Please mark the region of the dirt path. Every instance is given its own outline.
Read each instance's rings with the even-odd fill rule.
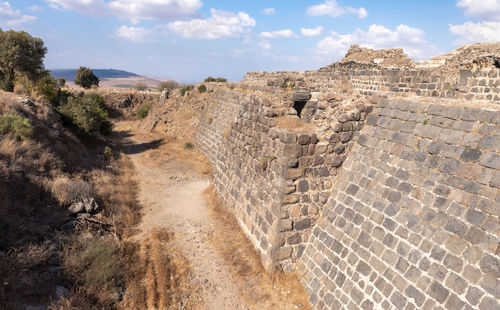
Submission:
[[[126,152],[134,164],[136,169],[139,188],[139,201],[145,210],[140,228],[139,239],[144,240],[157,228],[167,228],[174,235],[173,242],[188,262],[191,272],[189,277],[190,285],[197,290],[196,309],[305,309],[300,294],[296,294],[298,281],[294,280],[292,289],[285,287],[270,279],[261,269],[258,259],[247,245],[237,248],[245,237],[227,219],[228,215],[214,213],[207,202],[206,191],[209,186],[208,171],[208,165],[203,157],[190,147],[185,145],[186,141],[166,139],[157,134],[149,133],[140,133],[134,129],[134,123],[119,123],[117,129],[128,133]],[[180,309],[184,309],[182,305],[175,305]]]

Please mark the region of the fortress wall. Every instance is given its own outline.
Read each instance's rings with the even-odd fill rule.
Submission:
[[[201,151],[206,154],[214,167],[213,183],[222,201],[236,217],[240,225],[248,236],[256,249],[260,252],[264,266],[269,271],[273,270],[275,263],[275,257],[280,256],[279,246],[277,242],[277,233],[281,217],[281,204],[287,167],[280,154],[285,148],[284,135],[270,136],[268,131],[275,123],[272,118],[274,114],[266,98],[243,91],[226,90],[214,96],[213,101],[207,108],[204,116],[196,132],[195,139]]]
[[[477,108],[467,108],[441,103],[428,103],[398,100],[382,100],[373,110],[337,176],[328,202],[324,208],[300,258],[300,269],[314,309],[500,309],[500,113],[495,105]]]
[[[329,196],[335,175],[347,156],[349,146],[356,138],[371,107],[358,105],[331,117],[337,120],[331,135],[321,141],[311,132],[292,131],[277,127],[278,114],[283,108],[282,104],[278,104],[281,99],[273,95],[243,90],[216,91],[205,108],[205,112],[196,131],[195,140],[200,149],[214,166],[213,183],[221,199],[235,216],[255,247],[260,252],[265,268],[270,271],[281,269],[287,272],[295,271],[296,259],[302,252],[321,211]],[[291,94],[280,93],[285,102]]]
[[[315,71],[297,72],[260,73],[248,73],[245,77],[245,81],[257,85],[280,86],[284,80],[296,81],[295,85],[303,85],[314,91],[341,93],[358,93],[364,95],[372,95],[376,94],[393,96],[408,95],[415,95],[429,97],[438,97],[454,99],[477,100],[488,100],[500,105],[500,68],[493,67],[489,69],[475,70],[461,70],[459,74],[443,74],[435,69],[410,69],[398,68],[392,69],[380,68],[373,64],[345,63],[345,64],[338,63]]]

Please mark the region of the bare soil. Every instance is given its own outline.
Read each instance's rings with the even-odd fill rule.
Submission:
[[[293,276],[276,276],[272,278],[263,270],[258,256],[232,216],[224,208],[211,188],[209,179],[210,171],[208,162],[192,146],[188,140],[170,138],[158,133],[145,133],[137,130],[138,124],[134,122],[120,122],[114,128],[121,133],[125,140],[125,152],[135,166],[139,191],[138,199],[144,210],[140,231],[134,238],[140,242],[146,242],[160,229],[167,229],[169,233],[169,241],[172,245],[168,249],[178,251],[176,264],[180,265],[184,274],[182,278],[186,283],[176,283],[182,287],[190,287],[191,294],[183,294],[183,300],[170,305],[168,309],[309,309],[306,295],[297,278]]]

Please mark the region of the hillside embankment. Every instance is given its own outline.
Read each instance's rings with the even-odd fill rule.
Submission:
[[[230,213],[223,207],[210,186],[211,165],[194,147],[190,139],[177,136],[173,133],[151,133],[142,129],[148,124],[138,120],[136,114],[143,105],[158,105],[163,98],[159,93],[127,91],[99,91],[115,124],[111,135],[82,139],[76,136],[50,104],[42,98],[36,99],[9,93],[0,93],[0,114],[13,113],[27,119],[34,133],[24,138],[2,135],[0,152],[2,184],[0,269],[5,276],[0,291],[0,309],[237,309],[309,309],[305,291],[295,277],[271,277],[263,270],[258,256]],[[195,129],[188,125],[183,132],[186,138]]]

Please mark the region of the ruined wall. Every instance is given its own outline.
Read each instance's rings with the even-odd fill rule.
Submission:
[[[195,140],[200,149],[209,159],[214,166],[213,183],[223,202],[234,214],[255,247],[260,252],[265,268],[270,271],[281,269],[289,272],[294,270],[296,259],[302,252],[324,204],[328,199],[333,179],[346,157],[349,142],[356,137],[370,109],[362,105],[351,107],[347,111],[340,109],[328,117],[333,119],[331,133],[319,140],[314,131],[285,129],[277,126],[279,115],[291,109],[293,93],[276,91],[277,94],[268,94],[238,89],[233,90],[225,89],[214,92],[209,103],[204,107],[205,112],[196,131]],[[331,103],[335,106],[340,103]]]
[[[220,196],[236,217],[258,251],[267,270],[281,269],[289,273],[298,267],[314,309],[500,309],[500,63],[500,58],[484,51],[478,56],[482,46],[474,46],[419,64],[408,61],[402,53],[387,50],[377,54],[368,62],[360,62],[355,58],[370,50],[359,49],[359,54],[348,53],[351,58],[318,70],[305,72],[248,73],[234,90],[221,90],[210,99],[196,133],[197,144],[215,166],[214,183]],[[313,127],[301,129],[280,126],[280,118],[298,115],[298,103],[302,104],[302,120]],[[394,59],[374,59],[387,53],[397,55]],[[461,55],[472,54],[466,63]],[[393,68],[392,63],[403,64]]]
[[[452,105],[396,100],[384,100],[374,108],[336,179],[329,199],[301,257],[301,268],[312,305],[316,309],[499,309],[500,291],[500,113],[494,105],[480,108],[464,108]]]
[[[387,95],[391,96],[412,95],[431,97],[439,97],[455,99],[476,100],[487,100],[500,104],[500,68],[494,67],[479,70],[461,70],[457,75],[447,75],[436,69],[381,68],[374,64],[364,64],[350,62],[346,63],[338,63],[313,71],[307,71],[303,73],[294,72],[266,73],[248,73],[245,77],[245,81],[258,85],[268,85],[273,86],[277,84],[296,81],[293,85],[306,85],[311,91],[342,93],[356,93],[364,95]]]

